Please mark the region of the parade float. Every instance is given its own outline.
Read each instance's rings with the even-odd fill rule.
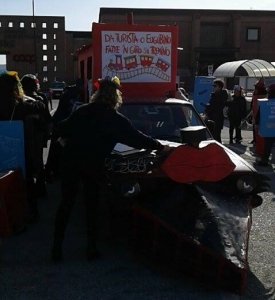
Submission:
[[[128,199],[131,206],[126,218],[128,223],[131,249],[136,253],[145,255],[151,261],[155,261],[181,272],[192,276],[205,283],[214,285],[240,295],[244,294],[247,270],[247,259],[252,209],[262,204],[262,199],[258,194],[266,190],[268,178],[260,174],[242,158],[221,144],[215,141],[195,108],[190,102],[174,99],[165,99],[168,90],[173,95],[176,85],[178,26],[144,25],[133,24],[132,16],[127,15],[127,24],[103,24],[93,23],[92,32],[92,44],[82,47],[78,52],[79,73],[86,84],[91,81],[93,87],[99,78],[118,76],[121,81],[123,101],[120,111],[130,119],[134,126],[143,132],[157,139],[162,143],[171,145],[173,149],[169,154],[133,149],[119,144],[110,157],[106,161],[106,167],[110,181],[111,194],[118,204],[119,199]]]

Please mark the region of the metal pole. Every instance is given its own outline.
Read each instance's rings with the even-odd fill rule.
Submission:
[[[35,76],[39,77],[38,76],[37,59],[37,55],[36,38],[36,24],[35,20],[34,5],[34,0],[32,0],[32,12],[33,26],[33,30],[34,38],[33,36],[34,47],[35,65]]]

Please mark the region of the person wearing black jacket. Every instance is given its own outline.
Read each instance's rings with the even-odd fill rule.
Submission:
[[[38,172],[36,180],[36,192],[38,197],[43,197],[47,195],[45,180],[44,166],[43,157],[43,148],[47,148],[47,142],[49,138],[49,128],[52,122],[52,118],[50,114],[47,100],[38,94],[38,80],[35,75],[31,74],[26,74],[21,78],[21,82],[25,95],[43,103],[44,103],[45,108],[42,114],[41,113],[35,122],[36,136],[37,134],[36,142],[38,158],[40,166]]]
[[[224,121],[224,117],[223,110],[225,106],[226,102],[228,98],[228,93],[226,89],[224,89],[224,84],[223,80],[219,79],[215,79],[213,82],[213,89],[214,89],[211,95],[209,102],[206,107],[206,111],[205,112],[208,119],[214,121],[215,125],[212,134],[214,138],[214,139],[221,143],[221,131],[223,127]]]
[[[59,101],[58,106],[53,116],[53,124],[51,140],[46,164],[45,165],[45,170],[46,180],[48,183],[52,183],[55,177],[59,177],[59,168],[58,168],[60,157],[60,145],[56,141],[60,136],[56,128],[58,123],[65,119],[69,117],[76,107],[84,103],[83,88],[83,82],[80,78],[76,80],[75,85],[67,86],[65,87],[64,91],[61,96]]]
[[[92,97],[92,103],[82,105],[68,118],[60,122],[57,128],[61,137],[65,139],[65,143],[62,155],[61,170],[62,200],[58,209],[55,224],[54,242],[52,252],[52,259],[56,262],[62,260],[62,245],[65,231],[74,202],[77,194],[79,181],[82,181],[86,200],[87,243],[87,258],[88,260],[98,257],[98,251],[96,245],[96,222],[99,190],[106,182],[104,161],[111,153],[116,143],[122,143],[135,148],[142,149],[151,149],[168,151],[170,148],[162,145],[157,140],[153,139],[139,131],[132,125],[128,119],[116,110],[122,101],[119,89],[119,83],[108,78],[100,81],[98,90]]]
[[[27,198],[30,214],[29,222],[34,222],[38,221],[39,215],[37,197],[35,192],[34,175],[35,171],[37,168],[36,163],[34,160],[34,156],[36,156],[35,150],[33,146],[34,134],[33,136],[34,131],[30,119],[35,115],[39,116],[44,113],[45,107],[43,103],[30,98],[26,98],[16,71],[8,71],[0,76],[0,89],[1,93],[0,98],[0,120],[21,120],[24,124],[24,135],[25,157],[25,180],[26,184]]]
[[[228,106],[228,117],[230,125],[229,126],[229,130],[230,144],[233,144],[233,134],[235,128],[236,138],[236,143],[240,143],[242,139],[241,134],[241,127],[240,129],[241,122],[246,116],[246,100],[244,96],[242,96],[242,90],[241,86],[237,85],[235,85],[233,89],[234,90],[234,94],[231,101],[227,101],[226,106]]]

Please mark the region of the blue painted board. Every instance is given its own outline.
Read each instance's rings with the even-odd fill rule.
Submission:
[[[275,137],[275,99],[258,99],[258,102],[260,110],[259,135],[263,137]]]
[[[193,103],[196,109],[199,113],[203,113],[205,109],[205,105],[209,102],[211,93],[212,93],[213,89],[213,80],[217,78],[213,77],[199,76],[196,76],[195,79],[194,90],[193,99]],[[201,106],[201,101],[204,105],[204,107],[202,104]]]
[[[24,139],[24,129],[22,121],[0,121],[0,172],[6,171],[17,168],[22,168],[23,174],[25,174],[25,162]]]

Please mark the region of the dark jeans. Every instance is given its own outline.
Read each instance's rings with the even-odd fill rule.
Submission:
[[[233,121],[235,122],[231,121],[230,120],[229,133],[230,140],[233,140],[233,136],[234,130],[235,128],[236,137],[236,141],[240,141],[242,138],[241,134],[241,130],[240,126],[241,124],[241,120],[239,121]]]
[[[213,132],[212,134],[214,139],[219,142],[221,143],[222,142],[221,139],[221,132],[222,128],[221,128],[215,124],[214,127]]]
[[[59,135],[55,132],[57,131],[53,131],[53,132],[49,148],[49,150],[46,164],[45,165],[45,176],[48,177],[52,175],[52,174],[57,175],[58,175],[60,166],[60,157],[61,155],[62,147],[57,141],[57,140],[59,137]]]
[[[61,247],[64,237],[65,232],[78,191],[80,182],[82,182],[85,196],[86,213],[87,235],[87,241],[88,245],[95,242],[97,234],[97,216],[98,212],[99,190],[101,186],[105,184],[105,178],[103,168],[95,167],[85,163],[72,163],[61,166],[61,178],[62,198],[57,212],[55,224],[54,243],[54,247]]]
[[[38,203],[36,193],[36,191],[34,179],[32,175],[27,174],[27,171],[26,174],[26,179],[25,177],[26,187],[27,199],[29,210],[31,217],[37,216],[39,212],[38,209]]]
[[[275,137],[265,137],[264,140],[264,148],[263,155],[261,159],[261,161],[266,162],[268,162],[270,154],[271,154],[272,149],[273,145],[275,142]]]

